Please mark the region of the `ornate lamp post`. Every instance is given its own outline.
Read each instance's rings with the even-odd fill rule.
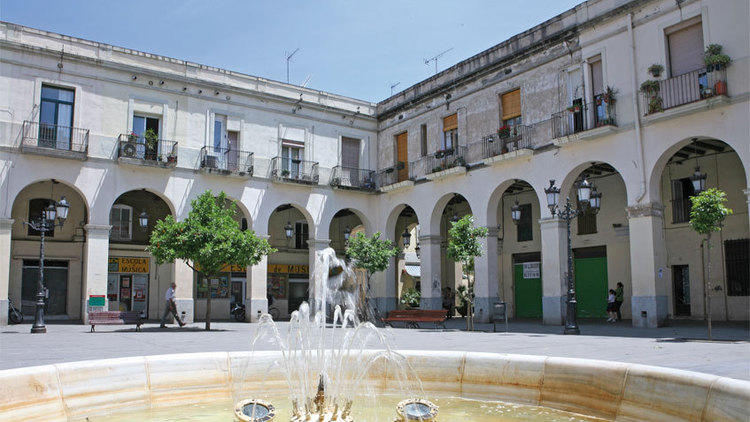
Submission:
[[[566,202],[564,208],[560,209],[558,203],[559,201],[560,189],[555,186],[555,180],[550,180],[550,186],[544,190],[546,194],[548,207],[553,216],[557,215],[566,222],[567,242],[567,251],[568,255],[567,264],[567,301],[564,334],[580,334],[580,330],[577,322],[577,302],[574,282],[573,265],[573,258],[570,229],[570,222],[575,218],[582,214],[583,210],[574,209],[571,205],[569,197],[566,197]],[[590,207],[593,212],[598,212],[601,202],[601,198],[602,194],[596,191],[584,176],[583,181],[578,184],[577,192],[579,201],[585,206]]]
[[[46,333],[46,327],[44,321],[45,291],[44,280],[44,254],[45,236],[46,232],[51,231],[56,227],[62,227],[68,215],[69,205],[64,195],[59,202],[53,201],[46,207],[42,211],[39,217],[23,223],[40,233],[40,250],[39,277],[37,287],[37,299],[35,307],[35,316],[34,323],[31,329],[31,333]]]

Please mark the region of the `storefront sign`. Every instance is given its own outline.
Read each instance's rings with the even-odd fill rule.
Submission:
[[[269,273],[282,274],[286,274],[309,275],[309,265],[299,265],[277,264],[269,264],[267,271]]]
[[[149,273],[149,258],[141,257],[110,257],[109,259],[108,272],[131,273]]]
[[[523,279],[540,279],[540,262],[528,262],[523,264]]]

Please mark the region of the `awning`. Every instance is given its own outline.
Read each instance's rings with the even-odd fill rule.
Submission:
[[[406,265],[405,264],[404,269],[407,273],[409,275],[413,277],[420,277],[421,275],[421,267],[418,265]]]

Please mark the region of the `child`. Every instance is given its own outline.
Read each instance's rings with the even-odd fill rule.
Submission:
[[[610,289],[607,301],[607,313],[609,316],[606,322],[616,322],[617,318],[617,309],[615,301],[616,293],[614,289]]]

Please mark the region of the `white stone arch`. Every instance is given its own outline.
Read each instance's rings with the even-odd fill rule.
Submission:
[[[628,183],[626,176],[619,168],[608,161],[604,160],[593,160],[591,161],[585,161],[574,166],[569,170],[567,172],[561,183],[557,184],[560,189],[559,203],[561,207],[564,206],[566,197],[570,194],[575,182],[583,172],[595,164],[606,164],[613,168],[620,177],[625,186],[626,194],[626,204],[630,204],[630,202],[634,193],[632,192],[633,188],[637,184]],[[546,195],[545,194],[543,204],[546,209]],[[576,197],[571,197],[571,203],[575,203]],[[605,195],[606,195],[606,192],[601,192]]]
[[[469,205],[470,213],[474,213],[474,208],[466,195],[456,192],[449,192],[444,194],[436,201],[431,213],[430,218],[426,227],[429,228],[429,233],[424,234],[436,235],[440,235],[440,227],[442,216],[447,205],[456,195],[463,197]]]
[[[296,202],[285,201],[287,202],[280,201],[280,203],[267,207],[267,213],[264,213],[258,217],[256,233],[260,235],[269,235],[268,227],[269,228],[270,219],[279,207],[286,205],[292,206],[302,214],[308,224],[309,234],[310,238],[315,239],[317,234],[317,226],[310,212],[302,205]]]
[[[177,217],[174,205],[170,199],[162,192],[153,189],[147,188],[142,188],[136,187],[124,190],[123,190],[112,196],[112,198],[108,201],[109,205],[107,209],[108,213],[118,199],[125,194],[132,192],[144,191],[155,195],[161,199],[168,207],[170,212],[173,217],[177,218]]]
[[[64,179],[52,178],[39,178],[22,185],[18,185],[15,189],[10,192],[9,198],[11,198],[6,205],[7,210],[3,213],[9,218],[12,218],[12,210],[19,195],[26,189],[34,184],[48,182],[48,181],[60,183],[74,191],[82,201],[85,208],[85,214],[87,222],[91,222],[92,218],[91,207],[89,199],[82,190],[78,188],[75,183]],[[59,193],[57,196],[51,199],[59,200]]]
[[[540,196],[538,190],[534,185],[533,182],[522,178],[507,179],[495,187],[489,196],[486,208],[484,211],[486,214],[481,224],[485,225],[488,227],[498,227],[500,223],[497,218],[497,211],[503,196],[509,187],[517,182],[522,181],[530,185],[532,189],[535,193],[537,198],[537,202],[540,207],[546,208],[546,202],[544,203],[540,202]]]
[[[366,234],[372,234],[372,224],[364,212],[352,206],[340,206],[338,207],[327,207],[323,214],[320,226],[317,232],[318,236],[323,239],[330,239],[330,227],[336,214],[344,210],[348,210],[354,213],[359,219],[362,225],[364,226]]]
[[[391,206],[391,210],[385,220],[385,230],[384,237],[394,242],[398,242],[398,240],[395,232],[397,224],[398,219],[402,212],[406,207],[410,207],[415,212],[417,219],[419,225],[422,220],[419,213],[411,204],[404,203],[400,203],[392,207]]]

